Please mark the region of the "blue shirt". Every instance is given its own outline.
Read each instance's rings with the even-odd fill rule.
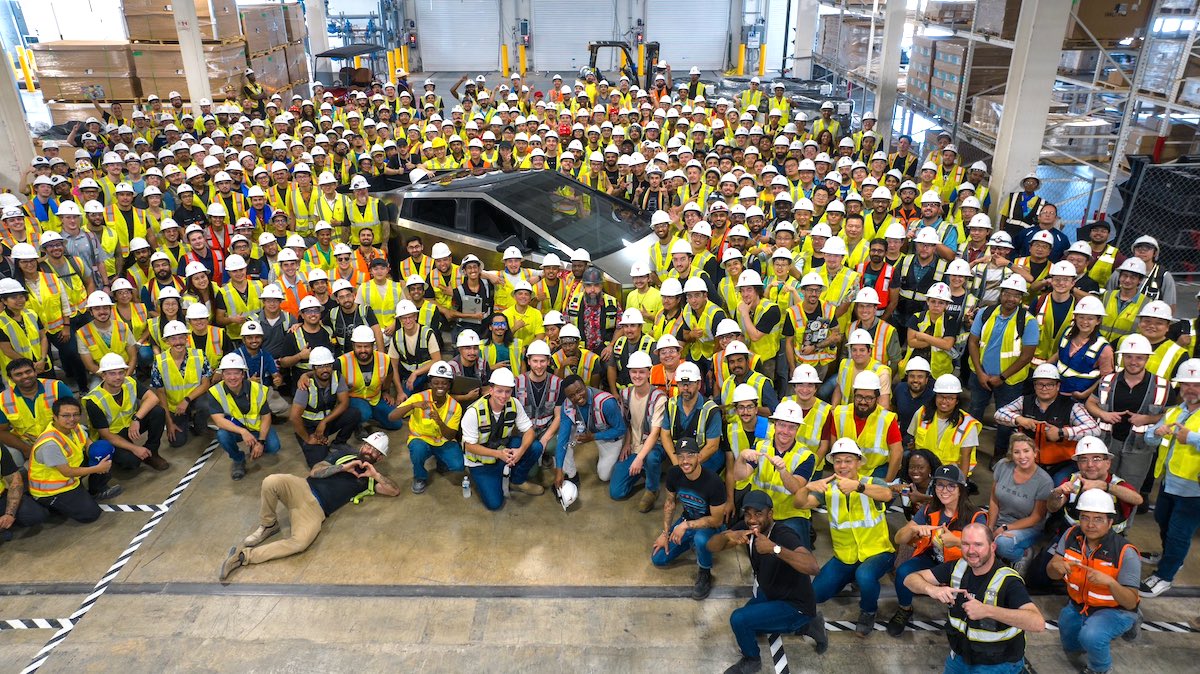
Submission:
[[[42,382],[37,381],[37,392],[33,398],[27,397],[20,393],[20,389],[13,387],[17,396],[25,402],[28,409],[32,410],[37,398],[45,394],[46,390]],[[73,393],[67,385],[60,381],[54,380],[49,380],[54,383],[56,392],[57,399],[61,399],[74,397]],[[7,416],[0,410],[0,423],[9,424]]]
[[[1047,231],[1053,239],[1049,260],[1055,262],[1060,261],[1070,245],[1070,241],[1062,231],[1056,228],[1048,230],[1043,230],[1038,226],[1031,226],[1022,231],[1015,242],[1017,249],[1015,254],[1019,257],[1028,256],[1030,243],[1034,235],[1040,231]]]
[[[990,375],[999,375],[1002,371],[1000,364],[1000,353],[1002,341],[998,336],[1002,335],[1009,321],[1019,313],[1019,309],[1011,315],[1006,317],[1001,313],[1001,309],[997,308],[993,313],[994,319],[993,336],[997,337],[984,344],[984,350],[981,354],[981,362],[984,372]],[[1037,322],[1030,313],[1026,312],[1028,318],[1022,334],[1022,345],[1026,347],[1037,346],[1040,335],[1040,328]],[[971,329],[971,334],[978,338],[982,339],[983,322],[985,311],[978,311],[975,316]]]
[[[681,401],[678,406],[679,422],[680,427],[686,428],[700,411],[704,405],[705,399],[703,395],[697,395],[697,399],[691,413],[686,413]],[[709,418],[704,430],[704,435],[706,439],[719,438],[722,433],[721,424],[723,418],[718,408]],[[664,414],[661,428],[670,432],[672,428],[670,414]],[[673,436],[672,440],[679,440]]]
[[[625,419],[618,402],[615,397],[609,397],[602,405],[603,416],[609,427],[603,430],[597,430],[594,435],[594,440],[601,441],[611,441],[624,437],[626,430]],[[556,465],[561,468],[565,462],[566,453],[575,430],[575,422],[564,414],[561,419],[556,446]],[[586,430],[592,411],[595,392],[593,388],[589,392],[587,405],[583,407],[574,407],[579,421]]]
[[[260,348],[257,355],[251,356],[245,346],[241,346],[236,349],[234,353],[242,356],[248,367],[248,374],[250,378],[259,377],[261,383],[270,386],[270,379],[278,370],[276,362],[274,358],[271,354]]]

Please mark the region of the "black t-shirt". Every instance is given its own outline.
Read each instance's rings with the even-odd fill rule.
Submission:
[[[1130,390],[1124,376],[1119,375],[1114,378],[1113,397],[1113,409],[1119,411],[1139,411],[1147,393],[1151,380],[1151,376],[1143,376],[1142,381]],[[1112,440],[1123,442],[1127,439],[1132,427],[1128,417],[1123,417],[1122,420],[1112,425]]]
[[[1025,649],[1025,637],[1023,632],[1001,644],[986,644],[986,648],[973,648],[963,633],[951,628],[947,630],[950,647],[970,665],[999,664],[1023,660]],[[1016,609],[1031,602],[1030,596],[1022,580],[1014,576],[1003,583],[996,599],[996,605],[1001,608]],[[961,586],[979,601],[983,601],[988,584],[996,570],[1004,566],[997,558],[990,573],[978,576],[968,567],[963,576]],[[932,568],[931,573],[940,584],[949,585],[957,561],[944,563]],[[952,616],[966,620],[966,615],[961,606],[963,599],[949,609]],[[1004,629],[1005,625],[997,624],[993,629]]]
[[[813,616],[816,611],[816,604],[810,576],[797,570],[772,553],[758,554],[752,544],[749,549],[750,562],[761,594],[770,601],[780,600],[788,602],[804,615]],[[795,531],[776,522],[769,533],[769,538],[783,549],[794,550],[801,548],[808,550],[808,546]],[[750,527],[742,520],[733,526],[731,530],[745,530]]]
[[[372,308],[368,306],[362,307],[357,307],[348,314],[340,306],[325,311],[323,321],[326,326],[332,331],[334,340],[341,346],[341,352],[347,352],[351,350],[351,336],[355,327],[365,325],[372,328],[378,324],[378,320]]]
[[[322,326],[315,332],[308,332],[302,326],[293,334],[289,334],[285,341],[283,351],[283,357],[295,356],[303,350],[297,337],[301,338],[308,348],[323,346],[333,351],[335,347],[332,342],[327,328]],[[307,361],[303,361],[293,366],[307,369]]]
[[[207,348],[208,342],[208,334],[207,331],[201,334],[191,333],[191,336],[194,348],[203,352]],[[231,353],[235,348],[227,332],[222,335],[222,343],[219,350],[222,354]]]
[[[84,404],[91,428],[97,430],[109,428],[111,424],[102,410],[92,400],[84,400]],[[136,388],[138,401],[142,399],[146,392],[146,388],[143,383],[138,382]],[[124,405],[124,388],[112,396],[118,405]]]
[[[7,477],[17,472],[19,469],[9,451],[5,450],[0,450],[0,476]]]
[[[339,472],[325,478],[307,477],[309,485],[327,517],[335,511],[349,502],[356,496],[368,488],[368,478],[359,478],[347,472]],[[327,463],[334,464],[340,459],[346,456],[357,456],[357,451],[333,451],[322,460]]]
[[[727,497],[725,485],[721,478],[703,466],[696,480],[689,480],[679,466],[672,466],[667,473],[664,484],[667,490],[673,494],[683,509],[683,519],[694,520],[712,515],[712,506],[719,506],[726,503]]]

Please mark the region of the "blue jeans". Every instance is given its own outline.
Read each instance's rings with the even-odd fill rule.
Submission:
[[[372,406],[366,399],[351,397],[350,402],[351,407],[358,410],[364,422],[371,420],[386,430],[392,431],[399,430],[405,426],[405,420],[392,421],[387,417],[395,408],[382,400]]]
[[[154,360],[154,356],[153,347],[148,345],[140,345],[137,350],[139,366],[148,367],[152,365]]]
[[[656,444],[650,451],[644,459],[641,472],[635,476],[630,474],[629,470],[636,456],[636,452],[632,452],[625,460],[620,460],[614,465],[609,485],[610,497],[615,500],[619,500],[629,497],[633,492],[639,479],[644,478],[646,491],[657,492],[660,487],[662,464],[665,458],[665,451],[661,444]]]
[[[912,557],[897,567],[895,574],[895,589],[899,606],[907,608],[912,606],[915,594],[904,585],[904,581],[907,576],[920,571],[934,568],[938,563],[931,554],[923,554]]]
[[[475,489],[488,510],[495,511],[503,507],[505,500],[503,489],[504,463],[497,460],[496,462],[467,468]],[[530,470],[537,465],[542,453],[542,447],[539,441],[534,442],[511,469],[509,476],[510,484],[516,485],[523,484],[528,478]],[[507,447],[514,449],[521,445],[521,436],[510,437]]]
[[[802,517],[796,517],[783,520],[776,520],[776,524],[786,527],[797,533],[804,547],[811,551],[813,546],[812,539],[813,532],[810,518]]]
[[[1023,555],[1040,537],[1042,533],[1041,525],[1034,527],[1008,531],[998,534],[995,539],[996,549],[996,554],[1002,559],[1009,562],[1019,561]]]
[[[1172,495],[1166,492],[1165,486],[1160,489],[1154,513],[1155,520],[1158,524],[1162,543],[1162,557],[1156,570],[1156,575],[1163,580],[1172,581],[1186,559],[1194,534],[1200,526],[1200,497],[1184,497]]]
[[[246,458],[245,453],[239,448],[239,444],[243,439],[241,435],[219,428],[216,434],[218,442],[234,462],[244,462]],[[273,427],[269,432],[265,442],[264,453],[269,454],[276,454],[280,449],[280,441]]]
[[[1023,659],[1013,662],[988,665],[968,665],[961,657],[952,651],[947,657],[944,667],[943,674],[1020,674],[1024,668]]]
[[[708,528],[688,529],[683,535],[679,545],[669,540],[667,548],[657,550],[652,553],[651,560],[654,565],[661,567],[669,564],[691,548],[695,549],[697,563],[700,568],[711,569],[712,565],[712,554],[707,548],[708,540],[724,528],[718,527],[716,528]],[[684,519],[681,515],[671,526],[671,532]]]
[[[990,391],[983,388],[976,375],[972,373],[969,377],[968,383],[971,394],[969,413],[976,419],[983,419],[983,415],[989,401],[994,399],[995,407],[999,409],[1021,396],[1023,392],[1024,382],[1016,384],[1004,384]],[[996,431],[993,455],[997,459],[1005,456],[1008,450],[1010,437],[1014,431],[1014,427],[996,424]]]
[[[1086,616],[1079,613],[1070,601],[1059,613],[1059,634],[1064,651],[1071,653],[1086,652],[1090,669],[1099,672],[1107,672],[1113,665],[1110,649],[1111,642],[1127,632],[1133,625],[1136,620],[1136,612],[1111,608],[1091,612]]]
[[[860,592],[859,606],[862,612],[876,612],[878,605],[878,599],[881,587],[880,580],[893,566],[895,555],[893,551],[875,555],[855,564],[846,564],[834,556],[824,565],[812,582],[816,603],[823,603],[837,594],[852,581],[858,585]]]
[[[831,399],[833,393],[837,387],[837,374],[835,370],[819,387],[816,395],[820,399],[827,402]],[[848,403],[844,399],[843,404]]]
[[[408,376],[406,374],[401,377],[401,386],[406,397],[412,395],[413,393],[422,391],[428,388],[429,379],[428,375],[420,375],[415,378],[413,387],[410,389],[407,383]]]
[[[719,474],[723,470],[726,465],[726,451],[719,448],[715,453],[702,463],[702,466],[715,474]]]
[[[808,624],[812,618],[803,614],[789,602],[777,600],[768,600],[760,595],[753,597],[743,606],[733,611],[730,617],[730,625],[743,656],[750,658],[761,658],[757,635],[762,634],[788,634],[797,632]]]
[[[426,440],[412,439],[408,443],[408,447],[413,466],[414,480],[428,480],[429,475],[424,463],[432,456],[436,456],[438,462],[445,465],[450,472],[460,472],[464,470],[464,455],[461,445],[456,441],[449,441],[437,446],[431,445]]]

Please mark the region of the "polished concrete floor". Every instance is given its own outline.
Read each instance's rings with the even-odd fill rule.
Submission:
[[[411,468],[399,433],[381,470],[399,481],[404,491],[397,499],[371,498],[336,512],[306,554],[238,570],[227,585],[216,583],[216,571],[229,548],[256,526],[259,482],[271,472],[303,472],[303,463],[293,439],[285,433],[283,453],[262,459],[240,483],[229,480],[229,459],[217,450],[72,631],[45,658],[41,672],[258,671],[650,672],[667,668],[718,673],[739,657],[728,627],[728,613],[744,601],[750,577],[742,551],[717,556],[715,591],[704,603],[687,599],[695,568],[690,554],[672,568],[656,569],[647,561],[651,542],[661,524],[661,510],[639,515],[633,501],[612,502],[592,471],[584,471],[581,501],[565,514],[549,493],[535,498],[518,494],[497,514],[461,497],[460,478],[435,474],[428,493],[410,494]],[[0,546],[0,620],[71,617],[153,514],[108,512],[94,525],[52,523]],[[946,652],[944,637],[936,631],[908,632],[899,640],[879,633],[864,641],[848,634],[833,634],[830,651],[820,658],[797,636],[786,641],[793,671],[937,671]],[[1136,644],[1119,643],[1114,652],[1118,669],[1146,672],[1193,671],[1197,634],[1146,632]],[[169,450],[170,471],[116,476],[126,489],[119,504],[162,504],[205,447],[198,441],[180,450]],[[1200,613],[1200,564],[1188,564],[1170,594],[1144,603],[1147,620],[1185,622]],[[55,634],[56,629],[2,629],[0,635],[0,671],[21,671]],[[1030,637],[1030,659],[1042,672],[1069,671],[1054,632]],[[827,620],[855,620],[857,599],[846,594],[823,607]],[[1137,519],[1130,538],[1137,544],[1159,549],[1151,517]],[[1036,598],[1048,618],[1055,618],[1064,601],[1058,596]],[[818,558],[828,558],[829,545],[823,516],[818,515]],[[917,620],[944,618],[930,601],[917,601]],[[886,620],[895,604],[887,581],[879,619]],[[583,447],[579,465],[594,465],[594,448]],[[979,477],[984,493],[989,488],[986,471]]]

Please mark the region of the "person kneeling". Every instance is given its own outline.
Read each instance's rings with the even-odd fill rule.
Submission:
[[[274,454],[280,450],[280,442],[276,433],[271,427],[271,414],[267,404],[267,389],[262,385],[248,379],[246,362],[238,354],[227,354],[220,361],[221,382],[212,386],[209,391],[214,406],[211,420],[218,427],[216,439],[232,460],[231,477],[235,480],[241,480],[246,474],[246,454],[237,446],[243,441],[249,451],[249,460],[257,460],[263,453]]]
[[[361,422],[361,414],[349,402],[349,390],[345,382],[334,369],[335,360],[330,350],[324,347],[314,347],[309,356],[310,374],[304,376],[305,386],[298,386],[291,407],[290,419],[307,464],[311,468],[329,453],[332,443],[346,444]]]
[[[463,407],[449,394],[454,377],[454,371],[448,363],[439,360],[431,365],[429,372],[428,389],[412,394],[388,415],[390,420],[396,420],[408,416],[409,435],[408,448],[413,466],[414,480],[411,489],[414,494],[421,494],[427,489],[429,477],[425,464],[431,456],[435,456],[438,469],[450,472],[462,472],[465,466],[462,445],[456,440],[463,417]]]
[[[493,511],[502,508],[506,498],[503,480],[507,477],[512,488],[528,495],[541,495],[546,491],[543,487],[528,480],[530,470],[537,464],[543,449],[540,443],[536,441],[533,425],[524,409],[512,396],[517,383],[512,371],[507,368],[500,368],[490,373],[490,392],[473,403],[463,415],[461,427],[465,464],[486,508]]]

